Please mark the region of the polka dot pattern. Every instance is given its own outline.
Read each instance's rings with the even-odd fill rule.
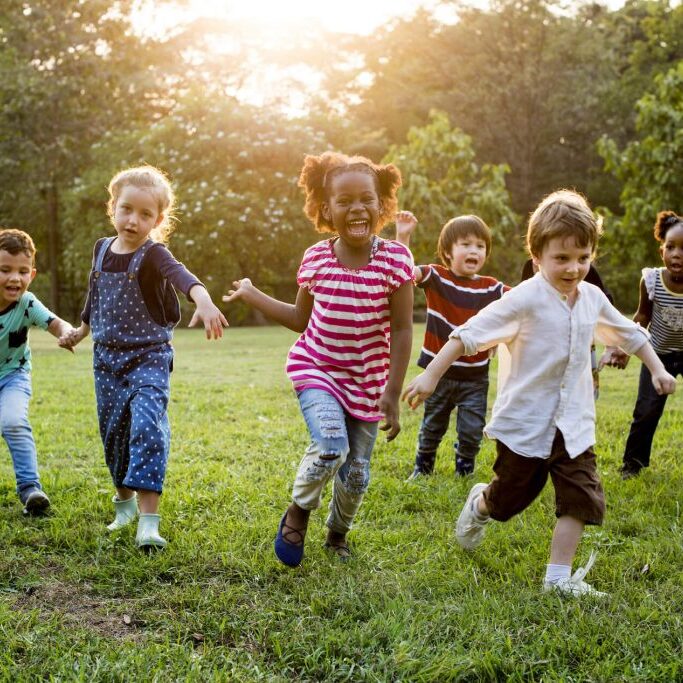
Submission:
[[[94,342],[94,370],[99,426],[107,463],[115,486],[162,492],[170,444],[170,432],[167,412],[173,355],[171,344],[172,327],[163,327],[154,321],[146,308],[137,275],[144,253],[154,242],[148,241],[137,250],[126,273],[102,272],[102,258],[109,244],[103,245],[95,265],[92,292],[91,325]]]

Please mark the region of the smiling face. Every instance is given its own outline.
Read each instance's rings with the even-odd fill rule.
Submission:
[[[671,275],[677,281],[683,280],[683,223],[678,223],[667,230],[664,240],[660,248],[660,250],[664,264]]]
[[[590,267],[592,252],[591,246],[579,247],[573,237],[556,237],[549,240],[544,247],[540,256],[533,259],[544,277],[557,291],[573,300],[579,284],[586,276]]]
[[[374,176],[370,173],[357,170],[349,170],[334,176],[330,181],[327,201],[323,203],[321,208],[326,219],[332,223],[332,227],[349,247],[356,248],[367,245],[376,231],[381,211],[381,203],[378,195]]]
[[[472,277],[482,269],[487,257],[487,245],[484,239],[472,234],[457,238],[452,245],[450,251],[447,255],[449,268],[456,276],[465,277]]]
[[[12,254],[4,249],[0,249],[0,311],[4,310],[12,304],[18,301],[28,288],[36,273],[32,257],[23,252]]]
[[[120,194],[116,201],[112,220],[118,236],[117,252],[124,253],[134,251],[146,241],[152,230],[160,224],[164,216],[160,213],[157,199],[146,188],[140,188],[130,185],[125,185],[122,189]]]

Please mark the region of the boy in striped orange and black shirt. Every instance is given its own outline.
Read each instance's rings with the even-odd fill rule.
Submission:
[[[500,298],[509,288],[494,278],[478,274],[490,254],[491,246],[491,233],[485,222],[475,215],[464,215],[448,221],[440,233],[436,251],[442,264],[415,266],[414,275],[416,284],[425,291],[427,306],[427,317],[424,341],[418,361],[420,368],[426,368],[447,341],[451,332],[491,302]],[[457,408],[456,423],[457,440],[454,444],[456,476],[472,475],[482,438],[487,407],[489,352],[482,352],[474,355],[460,358],[453,363],[441,379],[435,391],[426,401],[424,414],[419,433],[415,464],[411,479],[433,473],[437,450],[449,426],[451,413]],[[410,211],[400,211],[396,219],[396,239],[407,246],[418,220]]]

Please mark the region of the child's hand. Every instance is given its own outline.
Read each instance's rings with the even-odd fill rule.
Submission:
[[[438,378],[434,380],[427,372],[423,372],[410,382],[402,394],[402,400],[406,401],[413,411],[422,404],[434,391],[438,382]]]
[[[385,391],[380,398],[378,405],[379,409],[384,414],[384,421],[380,424],[379,429],[386,432],[386,441],[390,442],[398,435],[401,430],[399,416],[399,404],[398,395],[391,394]]]
[[[74,347],[84,339],[88,335],[89,329],[84,323],[78,328],[74,328],[70,325],[65,329],[63,328],[58,339],[58,344],[60,347],[68,350],[74,353]]]
[[[396,227],[396,240],[404,244],[409,243],[412,234],[418,222],[417,218],[412,212],[405,210],[398,212],[395,219]]]
[[[222,300],[224,302],[229,303],[241,298],[246,299],[249,293],[255,289],[250,279],[248,278],[244,278],[232,282],[233,289],[229,289],[228,295],[223,295]]]
[[[625,369],[630,359],[630,356],[617,347],[606,347],[598,363],[597,369],[600,370],[605,366],[615,367],[621,369]]]
[[[228,321],[220,310],[211,301],[207,302],[203,302],[198,303],[195,311],[187,327],[193,327],[199,324],[200,321],[203,322],[207,339],[220,339],[223,335],[223,328],[228,327]]]
[[[657,393],[661,395],[674,393],[676,389],[676,379],[666,371],[662,371],[652,374],[652,383]]]

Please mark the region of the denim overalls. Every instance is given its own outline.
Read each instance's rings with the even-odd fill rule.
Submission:
[[[115,486],[162,492],[170,442],[170,432],[167,413],[173,354],[171,344],[172,326],[164,327],[155,322],[147,310],[138,281],[138,274],[143,257],[154,242],[148,239],[133,255],[127,272],[102,272],[102,266],[105,253],[115,238],[109,238],[103,244],[97,256],[91,283],[91,315],[90,322],[94,344],[94,370],[99,426],[107,463]]]

